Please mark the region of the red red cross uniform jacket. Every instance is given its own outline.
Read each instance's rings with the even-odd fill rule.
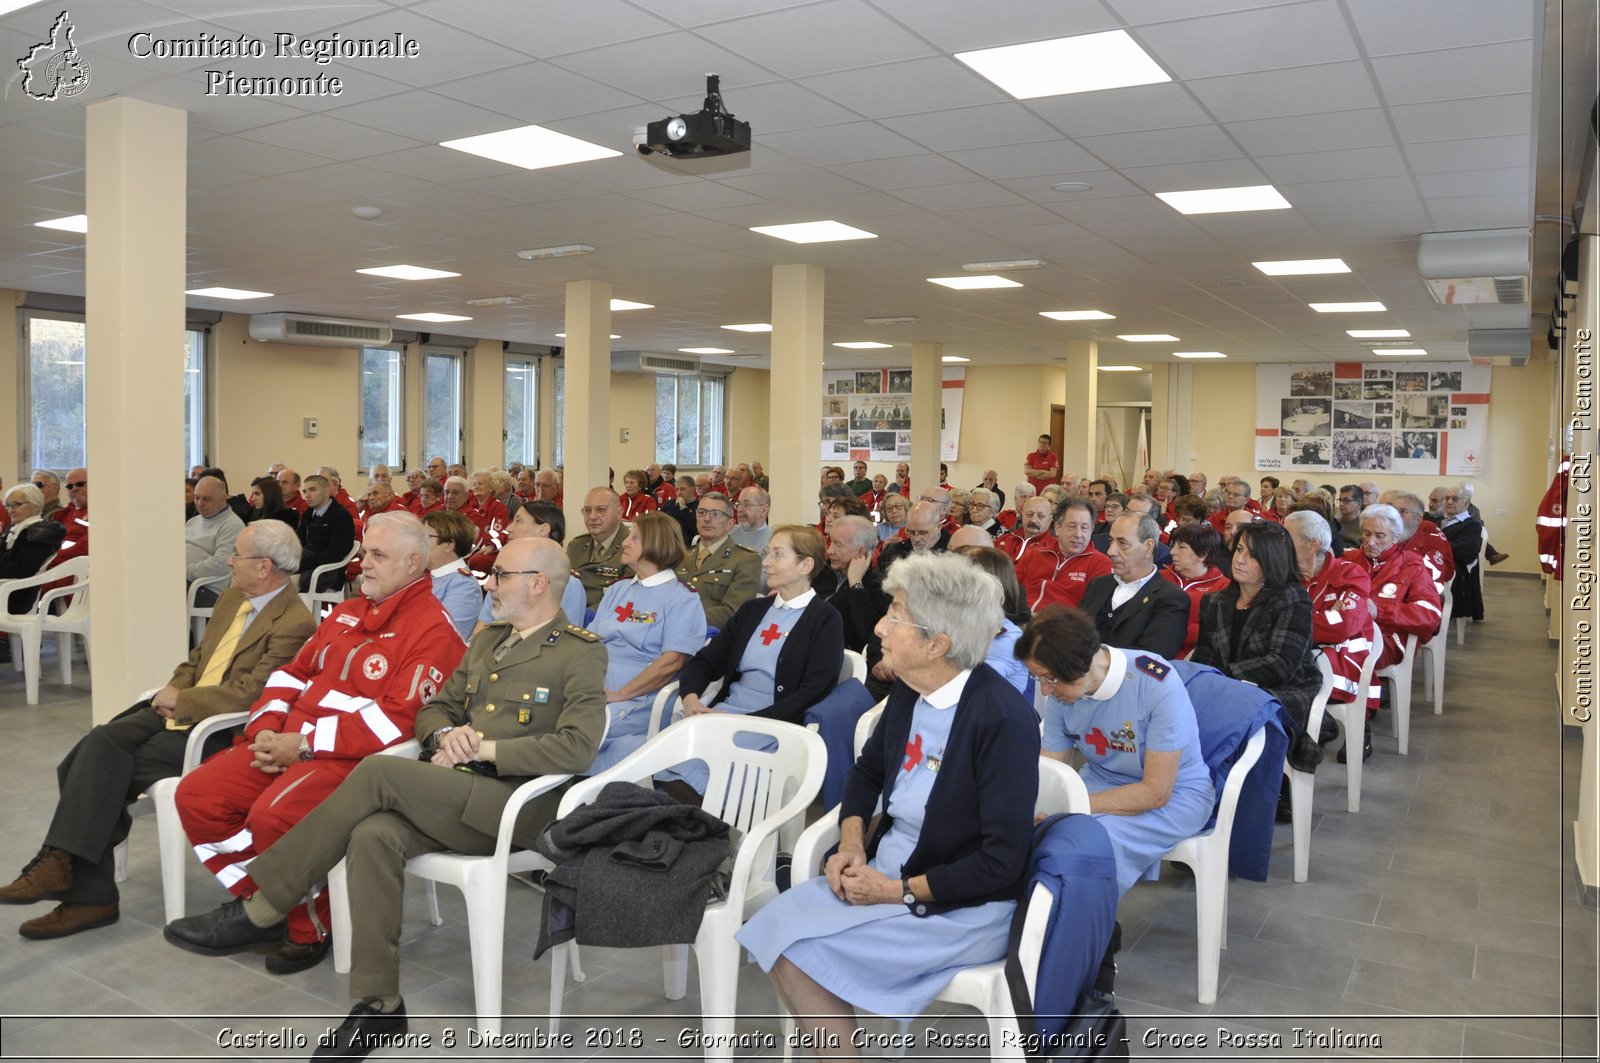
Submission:
[[[1053,576],[1061,557],[1055,537],[1049,531],[1030,537],[1013,530],[996,538],[994,545],[1013,560],[1019,582],[1031,607],[1037,602],[1044,586]]]
[[[358,505],[341,485],[333,499],[349,513],[353,520],[359,517]]]
[[[620,496],[622,521],[631,522],[645,513],[656,511],[658,507],[657,500],[647,493],[642,492],[637,495],[624,494]]]
[[[438,690],[464,655],[465,646],[425,575],[378,603],[356,598],[339,604],[290,663],[272,674],[250,714],[243,737],[183,778],[177,790],[177,809],[187,835],[203,863],[237,896],[248,896],[255,888],[245,866],[333,791],[364,757],[413,737],[416,713]],[[305,734],[312,756],[271,775],[254,769],[249,744],[263,731]],[[329,925],[326,898],[318,896],[315,924],[303,905],[290,912],[290,938],[303,942],[313,940]]]
[[[1564,540],[1567,523],[1566,502],[1570,457],[1564,454],[1555,476],[1538,506],[1536,521],[1536,533],[1541,568],[1556,579],[1561,579],[1564,555]]]
[[[1190,611],[1186,637],[1178,656],[1186,660],[1198,641],[1200,600],[1205,595],[1224,588],[1231,581],[1217,566],[1211,566],[1204,575],[1196,579],[1185,579],[1170,567],[1160,570],[1161,577],[1172,583],[1187,594],[1190,600]]]
[[[507,506],[491,495],[487,502],[479,506],[474,498],[460,511],[472,520],[479,532],[473,551],[466,560],[469,568],[482,580],[497,558],[499,549],[504,545],[510,521]]]
[[[1046,605],[1056,603],[1076,607],[1080,604],[1089,582],[1101,576],[1111,574],[1112,570],[1110,559],[1091,545],[1079,554],[1068,557],[1061,557],[1051,578],[1042,587],[1038,600],[1030,602],[1030,608],[1036,611]]]
[[[55,512],[51,518],[62,524],[66,529],[66,535],[51,562],[51,567],[58,566],[71,558],[89,556],[89,514],[87,508],[79,509],[75,506],[70,505]]]
[[[1450,586],[1455,574],[1455,560],[1450,544],[1433,522],[1422,519],[1416,533],[1409,539],[1399,544],[1400,548],[1419,556],[1442,594],[1444,588]]]
[[[1373,561],[1357,548],[1346,551],[1342,558],[1359,566],[1369,579],[1372,600],[1378,608],[1378,621],[1383,639],[1383,649],[1377,667],[1381,669],[1399,662],[1403,656],[1406,637],[1415,634],[1419,646],[1428,642],[1437,631],[1442,618],[1442,599],[1429,571],[1418,556],[1394,545]]]
[[[1318,649],[1327,659],[1333,670],[1334,686],[1329,699],[1333,702],[1351,702],[1357,699],[1361,671],[1373,647],[1370,640],[1372,616],[1369,606],[1371,587],[1368,573],[1359,565],[1334,556],[1330,551],[1324,556],[1322,572],[1304,583],[1312,603],[1313,637]],[[1375,699],[1377,693],[1369,692],[1369,699]]]

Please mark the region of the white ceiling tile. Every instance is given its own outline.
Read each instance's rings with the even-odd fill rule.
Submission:
[[[1250,186],[1268,183],[1254,161],[1243,159],[1128,168],[1122,171],[1128,179],[1152,193],[1185,190]],[[1159,204],[1170,213],[1176,213],[1170,206]]]
[[[878,65],[801,79],[800,84],[864,117],[875,118],[969,107],[1005,101],[1009,98],[996,86],[952,58],[940,56]]]
[[[717,210],[732,207],[757,205],[763,202],[762,197],[731,187],[728,182],[697,181],[681,184],[640,189],[629,194],[631,198],[676,210],[696,211]]]
[[[719,178],[717,183],[740,190],[764,200],[777,201],[807,196],[846,194],[862,190],[862,185],[817,167],[798,167],[769,173]]]
[[[638,124],[651,120],[653,110],[643,99],[547,62],[528,62],[508,68],[456,79],[433,87],[436,94],[465,102],[486,112],[485,120],[498,122],[497,114],[511,115],[514,120],[483,129],[469,128],[458,134],[464,136],[527,124],[548,124],[558,119],[629,106],[639,107]],[[693,79],[685,78],[685,86],[692,86]]]
[[[753,137],[757,139],[774,132],[815,127],[856,120],[857,114],[798,84],[784,81],[773,81],[765,84],[743,85],[733,88],[723,85],[724,106],[738,119],[751,122]],[[699,110],[704,99],[694,99],[687,107],[691,110]]]
[[[1311,182],[1366,177],[1383,177],[1407,174],[1408,168],[1405,159],[1397,147],[1382,147],[1310,152],[1301,154],[1257,157],[1256,161],[1276,185],[1283,186]]]
[[[257,176],[267,176],[327,165],[329,157],[236,136],[214,138],[191,148],[189,155],[191,160],[225,167]]]
[[[631,0],[633,6],[649,11],[680,26],[693,27],[745,16],[758,12],[808,4],[813,0]]]
[[[1059,132],[1017,103],[1002,103],[978,107],[884,119],[881,124],[912,139],[933,151],[948,152],[999,145],[1051,141],[1059,139]]]
[[[295,171],[293,177],[294,182],[332,190],[356,197],[412,187],[422,183],[422,179],[379,170],[353,163],[341,163]],[[229,184],[235,181],[218,179],[232,171],[214,167],[209,185]],[[192,192],[197,186],[193,167],[190,169],[189,187]]]
[[[428,181],[467,181],[477,178],[498,176],[518,171],[507,164],[433,145],[370,157],[363,160],[364,165],[381,170],[423,178]]]
[[[1066,203],[1114,197],[1136,196],[1147,199],[1142,190],[1117,172],[1109,170],[1072,172],[1064,176],[1066,182],[1089,184],[1089,189],[1056,190],[1054,184],[1062,182],[1046,177],[1036,177],[1013,179],[1001,179],[996,182],[1032,201],[1051,204]]]
[[[781,132],[763,138],[763,142],[789,155],[820,165],[828,166],[834,164],[923,155],[926,149],[912,141],[888,130],[878,123],[857,122],[822,129]]]
[[[936,49],[859,0],[827,0],[811,7],[776,11],[703,27],[699,35],[789,78],[932,55]],[[827,35],[813,32],[819,18],[831,28]]]
[[[1530,3],[1505,3],[1498,0],[1407,0],[1398,4],[1392,0],[1344,0],[1366,53],[1375,57],[1418,49],[1419,41],[1432,48],[1451,48],[1485,43],[1526,39],[1534,35],[1542,6]]]
[[[1530,223],[1532,203],[1528,194],[1493,196],[1472,196],[1431,200],[1428,206],[1429,215],[1438,223],[1455,227],[1489,228],[1526,226]]]
[[[1335,63],[1326,65],[1187,81],[1188,87],[1219,121],[1229,123],[1294,115],[1308,115],[1375,107],[1380,103],[1364,63]]]
[[[1191,19],[1205,15],[1214,15],[1280,5],[1285,0],[1104,0],[1129,25],[1140,25],[1184,19]]]
[[[455,0],[427,0],[412,6],[412,11],[488,39],[501,40],[532,56],[543,58],[671,32],[674,24],[647,14],[621,0],[587,0],[581,4],[540,4],[534,19],[525,0],[472,0],[471,4]]]
[[[592,194],[585,186],[557,175],[558,171],[570,169],[563,167],[553,171],[528,171],[517,169],[492,176],[452,182],[457,187],[481,193],[514,203],[544,203],[583,197]]]
[[[1429,199],[1466,196],[1526,195],[1530,192],[1530,174],[1525,166],[1495,169],[1423,175],[1418,178],[1418,184]]]
[[[991,180],[1056,177],[1063,179],[1077,180],[1087,171],[1104,173],[1103,163],[1080,147],[1065,139],[1056,139],[1042,142],[994,146],[949,152],[947,158]],[[1051,181],[1037,180],[1038,184],[1048,189]]]
[[[1531,132],[1533,103],[1529,94],[1528,93],[1392,107],[1391,112],[1403,142],[1422,142],[1523,134]]]
[[[1392,203],[1403,203],[1415,197],[1415,186],[1409,176],[1390,176],[1301,183],[1294,186],[1290,201],[1298,207],[1330,204],[1367,203],[1385,202]]]
[[[1460,98],[1529,92],[1532,86],[1533,42],[1526,40],[1466,48],[1404,54],[1374,59],[1372,65],[1385,101],[1391,105],[1419,103]]]
[[[837,164],[829,167],[832,172],[869,187],[879,189],[891,189],[960,182],[970,180],[975,176],[974,171],[959,165],[944,156],[935,153],[894,158]]]
[[[875,5],[900,23],[946,51],[953,52],[1080,35],[1119,28],[1119,21],[1097,0],[1075,0],[1069,4],[1051,0],[1009,0],[1003,4],[930,3],[925,0],[874,0]]]
[[[1319,1],[1216,15],[1171,23],[1139,26],[1132,33],[1158,61],[1181,80],[1212,77],[1357,59],[1361,55],[1334,0]]]
[[[1116,168],[1186,162],[1237,159],[1242,157],[1240,149],[1222,129],[1213,125],[1125,133],[1079,138],[1076,143],[1110,166]]]
[[[1525,134],[1496,137],[1478,137],[1461,140],[1407,144],[1402,150],[1414,173],[1423,174],[1491,168],[1497,163],[1530,159],[1532,137]]]
[[[388,9],[341,25],[340,34],[353,38],[388,38],[400,33],[418,41],[419,55],[417,59],[376,58],[362,59],[341,59],[340,66],[353,79],[365,71],[419,88],[454,79],[466,71],[490,71],[526,61],[521,53],[496,41],[463,32],[433,19],[422,17],[412,10]],[[514,29],[496,36],[502,38],[520,36]]]
[[[1230,122],[1224,126],[1248,153],[1259,156],[1378,147],[1394,144],[1394,136],[1383,110],[1373,108],[1289,117]]]
[[[375,100],[340,107],[328,113],[331,117],[378,129],[404,128],[416,140],[432,143],[513,127],[520,121],[508,113],[462,102],[438,91],[410,89],[401,93]]]
[[[287,121],[240,132],[239,137],[330,157],[357,158],[403,150],[419,146],[418,140],[389,133],[324,115],[309,115]]]
[[[773,81],[773,72],[738,54],[690,32],[680,32],[646,40],[627,42],[564,56],[559,61],[559,67],[642,100],[662,102],[704,92],[706,71],[720,74],[722,92],[733,101],[731,108],[739,115],[738,87]],[[740,114],[746,120],[759,117]]]

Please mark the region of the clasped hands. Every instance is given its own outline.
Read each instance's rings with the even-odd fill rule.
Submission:
[[[262,730],[256,734],[248,749],[255,755],[251,766],[267,774],[281,773],[297,761],[302,735],[296,732],[281,733],[269,730]]]
[[[862,849],[838,852],[829,858],[825,866],[825,872],[829,885],[836,897],[852,905],[884,903],[900,903],[902,896],[899,881],[891,879],[869,865]]]
[[[438,739],[431,763],[447,767],[453,767],[478,761],[490,762],[494,760],[494,741],[485,739],[471,726],[457,726]]]

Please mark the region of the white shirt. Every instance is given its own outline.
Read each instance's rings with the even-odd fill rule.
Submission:
[[[773,594],[776,608],[783,609],[804,609],[816,595],[815,589],[809,588],[791,600],[786,601],[777,593]]]
[[[35,515],[20,521],[15,522],[9,527],[5,541],[7,549],[14,547],[22,531],[28,527],[39,522],[43,519],[40,514]]]
[[[953,678],[943,685],[927,695],[923,695],[923,699],[934,709],[945,710],[955,707],[971,674],[970,668],[961,671]]]
[[[652,587],[658,586],[677,579],[674,569],[665,569],[647,577],[636,577],[641,586]]]
[[[1111,598],[1111,603],[1113,610],[1119,608],[1137,594],[1140,589],[1156,574],[1156,570],[1153,568],[1146,576],[1131,582],[1125,582],[1119,577],[1113,575],[1117,585]]]

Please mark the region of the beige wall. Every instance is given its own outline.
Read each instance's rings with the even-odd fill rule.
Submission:
[[[752,368],[739,368],[728,377],[727,396],[727,456],[730,463],[758,461],[767,467],[771,461],[769,438],[770,408],[770,372]]]
[[[14,396],[19,394],[22,379],[19,358],[20,341],[16,308],[21,299],[21,292],[0,288],[0,382],[10,382],[9,392]],[[7,488],[32,470],[20,469],[19,402],[0,402],[0,474]]]
[[[613,372],[610,376],[611,431],[609,437],[610,464],[615,470],[617,490],[621,491],[623,474],[630,469],[643,469],[654,460],[656,381],[655,374]],[[625,443],[618,441],[621,428],[628,428],[629,440]]]

